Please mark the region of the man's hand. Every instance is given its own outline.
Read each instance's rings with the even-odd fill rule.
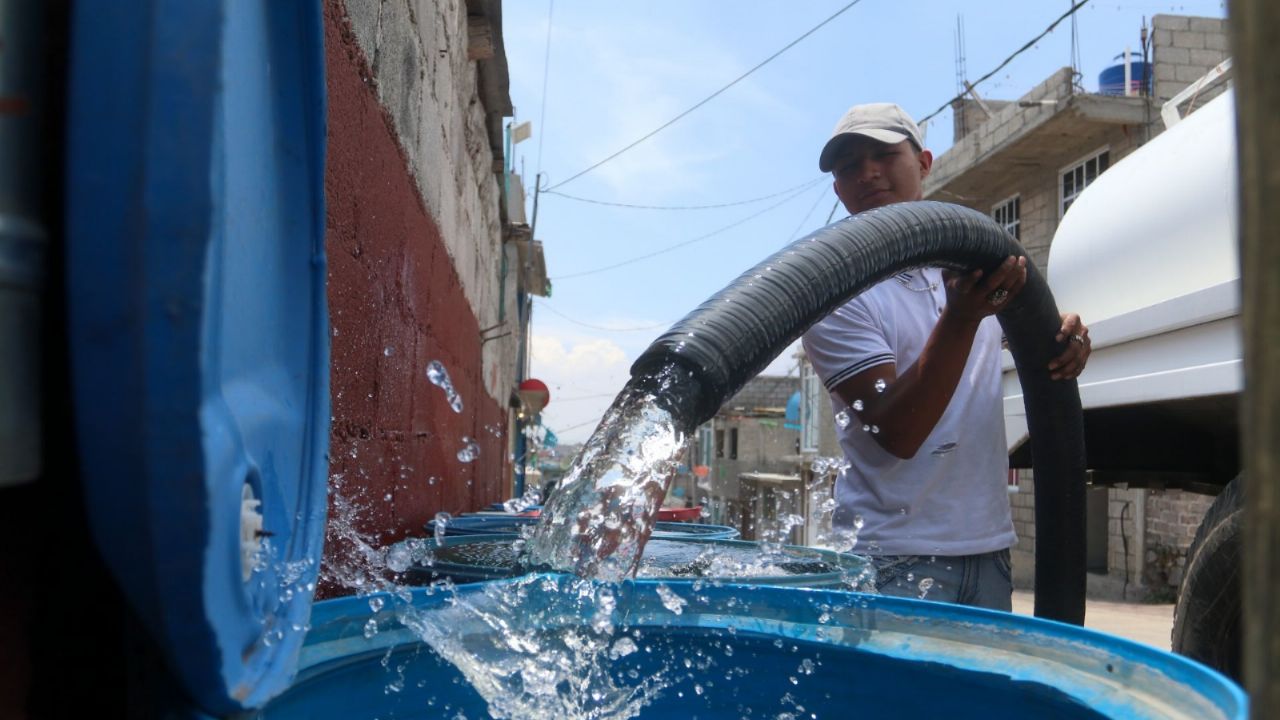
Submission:
[[[1077,378],[1084,369],[1091,352],[1091,342],[1088,329],[1077,314],[1065,312],[1062,316],[1062,325],[1054,340],[1058,342],[1068,341],[1065,351],[1050,362],[1048,368],[1051,373],[1051,378],[1057,380]]]
[[[1009,256],[1000,266],[986,277],[981,269],[965,275],[949,271],[944,273],[947,289],[947,306],[949,313],[960,319],[976,322],[1003,309],[1026,286],[1026,257]]]

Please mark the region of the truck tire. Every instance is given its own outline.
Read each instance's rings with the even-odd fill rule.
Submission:
[[[1188,552],[1184,575],[1175,608],[1172,635],[1172,650],[1210,666],[1240,682],[1242,678],[1242,594],[1241,589],[1244,476],[1237,476],[1224,489],[1209,508],[1196,533]]]

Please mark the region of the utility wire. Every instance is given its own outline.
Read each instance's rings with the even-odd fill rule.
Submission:
[[[562,434],[569,431],[595,424],[599,424],[603,418],[603,413],[601,416],[592,420],[566,428],[562,428],[557,434]]]
[[[761,62],[702,100],[652,131],[594,164],[549,188],[550,191],[562,186],[592,171],[645,141],[693,112],[772,61],[857,4],[862,0],[854,0]]]
[[[554,6],[554,0],[549,0],[547,23],[547,31],[544,58],[544,72],[539,123],[537,130],[538,136],[538,152],[535,176],[535,185],[541,172],[541,165],[543,142],[545,135],[545,114],[547,102],[547,90],[549,74],[549,61],[551,50],[552,24],[552,18]]]
[[[556,402],[560,403],[577,401],[602,398],[607,397],[615,397],[619,393],[613,392],[611,393],[606,393],[584,396],[578,396],[566,398],[556,398]]]
[[[971,83],[970,87],[975,88],[980,84],[994,75],[1010,63],[1013,59],[1033,46],[1052,31],[1064,20],[1073,15],[1090,0],[1080,0],[1039,34],[1008,57],[995,68],[977,80]],[[917,124],[923,124],[947,109],[952,103],[963,98],[965,93],[961,93],[948,100],[933,112],[919,120]]]
[[[789,237],[787,242],[791,242],[800,234],[808,222],[810,217],[826,195],[825,191],[820,193]]]
[[[556,281],[594,274],[614,269],[670,252],[675,250],[713,237],[741,225],[782,205],[800,195],[811,186],[825,179],[820,177],[788,195],[778,202],[730,224],[700,236],[642,255],[633,257],[610,265],[575,273],[555,277],[550,279]]]
[[[597,330],[612,332],[619,332],[642,331],[670,327],[670,322],[638,327],[618,328],[594,325],[577,320],[564,314],[547,304],[540,301],[537,305],[538,307],[549,311],[556,315],[575,324]]]
[[[768,195],[742,200],[715,204],[695,205],[645,205],[603,201],[575,196],[556,191],[546,190],[543,193],[582,202],[605,206],[652,210],[692,210],[715,209],[751,204],[783,195],[812,185],[815,181],[810,180],[803,183]]]

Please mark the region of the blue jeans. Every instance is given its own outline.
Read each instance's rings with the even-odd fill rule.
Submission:
[[[1005,549],[989,553],[965,556],[878,556],[872,558],[877,574],[875,583],[879,594],[954,603],[1011,612],[1011,595],[1012,591],[1010,551]]]

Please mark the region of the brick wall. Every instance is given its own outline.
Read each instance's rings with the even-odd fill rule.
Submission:
[[[1229,56],[1227,22],[1219,19],[1168,15],[1153,16],[1153,33],[1152,40],[1153,56],[1154,94],[1160,102],[1168,100],[1198,79]],[[1221,85],[1206,89],[1196,101],[1197,106],[1220,93],[1225,87]]]
[[[1138,531],[1146,495],[1144,490],[1113,489],[1108,490],[1107,514],[1107,575],[1125,583],[1127,570],[1127,583],[1134,585],[1141,584],[1142,574],[1141,551],[1143,540]]]
[[[1186,554],[1202,519],[1215,497],[1175,490],[1149,491],[1147,502],[1144,583],[1153,592],[1167,589],[1176,590],[1181,581],[1186,559]]]
[[[1022,589],[1030,589],[1034,584],[1035,525],[1034,520],[1034,479],[1031,470],[1016,470],[1018,491],[1009,495],[1014,527],[1018,540],[1011,550],[1014,587]]]
[[[325,180],[329,307],[332,328],[331,355],[332,428],[330,442],[330,509],[325,551],[323,594],[343,593],[369,570],[361,545],[381,545],[418,532],[438,512],[474,511],[508,496],[511,484],[505,396],[494,396],[485,362],[489,348],[480,341],[481,321],[491,322],[497,307],[477,307],[477,296],[468,292],[468,272],[450,252],[448,224],[423,198],[422,180],[414,177],[409,145],[387,100],[384,83],[374,83],[368,57],[351,26],[370,3],[333,0],[325,4],[326,78],[328,93],[328,151]],[[466,233],[455,226],[453,240],[489,244],[499,213],[497,204],[477,200],[497,186],[492,176],[468,175],[481,186],[471,190],[472,200],[487,207],[490,215]],[[434,359],[443,363],[463,401],[462,412],[453,411],[444,393],[427,379],[425,369]],[[457,456],[469,437],[480,446],[479,457],[470,462]],[[515,378],[512,352],[502,379],[509,388]],[[486,145],[475,149],[487,165],[493,161]],[[448,176],[453,159],[441,158],[440,173]]]

